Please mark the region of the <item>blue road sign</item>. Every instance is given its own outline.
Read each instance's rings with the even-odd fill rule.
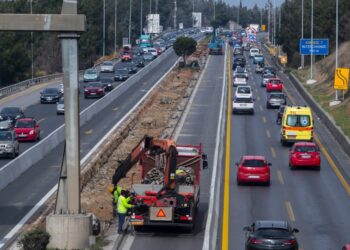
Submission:
[[[310,54],[317,55],[328,55],[329,53],[329,39],[313,39],[313,43],[311,43],[311,39],[300,39],[300,45],[299,50],[300,48],[300,54],[305,55],[312,55]]]
[[[255,41],[256,40],[256,36],[254,34],[250,34],[249,37],[250,42],[251,41]]]

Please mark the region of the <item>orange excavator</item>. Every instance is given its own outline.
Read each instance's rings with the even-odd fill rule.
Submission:
[[[193,228],[197,209],[199,205],[200,179],[201,169],[207,167],[206,155],[202,153],[202,145],[177,145],[174,140],[162,139],[157,139],[146,135],[137,145],[128,156],[120,165],[113,177],[113,184],[116,185],[120,178],[122,178],[131,167],[139,161],[141,166],[141,170],[143,183],[132,185],[133,201],[135,205],[131,212],[130,223],[135,229],[139,229],[145,226],[181,226]],[[146,180],[150,174],[155,172],[162,179],[162,183],[151,183]]]

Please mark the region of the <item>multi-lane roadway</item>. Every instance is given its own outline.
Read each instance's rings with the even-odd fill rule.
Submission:
[[[230,158],[230,164],[225,164],[226,173],[229,173],[229,178],[224,178],[224,186],[228,195],[228,199],[223,200],[223,206],[227,212],[223,214],[223,233],[220,240],[221,246],[226,246],[222,249],[244,249],[245,237],[243,227],[248,226],[256,220],[272,219],[289,221],[292,225],[300,230],[297,236],[301,249],[317,249],[328,250],[340,249],[346,243],[350,241],[350,220],[348,219],[350,206],[350,191],[347,185],[340,182],[343,176],[348,183],[350,161],[333,138],[316,117],[315,122],[315,140],[322,149],[321,170],[290,170],[288,164],[289,148],[281,146],[279,140],[280,126],[276,125],[276,110],[266,110],[266,89],[260,87],[261,76],[254,72],[255,67],[247,56],[248,68],[250,72],[248,83],[254,88],[255,106],[255,115],[235,115],[227,114],[230,118],[230,126],[226,135],[230,138],[230,145],[227,149],[226,157]],[[240,157],[247,154],[254,155],[263,155],[272,163],[271,170],[271,187],[248,185],[238,186],[236,180],[236,171],[235,162],[239,161]],[[285,75],[280,71],[278,74],[284,82],[284,89],[289,98],[288,105],[307,105]],[[340,173],[336,175],[338,169]]]

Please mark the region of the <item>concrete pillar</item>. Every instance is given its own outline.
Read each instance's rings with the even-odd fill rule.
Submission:
[[[49,245],[48,246],[49,249],[68,249],[66,250],[75,249],[86,249],[90,247],[89,238],[92,234],[92,215],[90,214],[59,215],[55,214],[52,214],[46,217],[46,230],[51,236]]]

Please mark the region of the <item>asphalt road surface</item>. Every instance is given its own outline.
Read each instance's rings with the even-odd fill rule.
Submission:
[[[261,76],[255,73],[253,63],[246,57],[249,63],[248,68],[250,72],[248,83],[254,88],[255,106],[255,115],[231,115],[231,124],[230,131],[231,135],[230,166],[225,166],[230,169],[229,188],[229,199],[223,204],[228,206],[229,216],[222,219],[229,221],[227,234],[223,234],[220,240],[223,246],[228,242],[228,249],[237,250],[244,249],[245,237],[243,227],[251,225],[255,220],[268,219],[289,221],[292,226],[300,230],[297,236],[301,249],[314,249],[331,250],[340,249],[345,243],[350,242],[350,220],[348,219],[350,208],[349,190],[344,187],[333,170],[334,166],[339,169],[342,176],[349,182],[349,172],[350,160],[318,119],[314,116],[316,136],[316,141],[322,149],[321,170],[290,170],[288,166],[289,148],[281,146],[279,140],[280,127],[275,123],[276,117],[276,110],[266,110],[266,89],[260,87]],[[258,155],[263,155],[272,163],[271,170],[271,186],[254,186],[248,185],[238,186],[236,182],[236,167],[234,163],[239,161],[240,157],[247,154]],[[284,87],[289,97],[288,104],[305,105],[304,101],[283,73],[279,72],[280,77],[284,80]]]
[[[216,138],[220,109],[220,101],[222,97],[224,66],[224,56],[209,56],[206,69],[204,72],[194,99],[178,136],[177,144],[192,144],[196,145],[202,142],[203,152],[207,154],[209,168],[202,171],[201,179],[200,202],[199,212],[195,222],[195,229],[193,234],[187,232],[180,228],[152,228],[151,230],[136,234],[135,236],[129,235],[126,239],[122,247],[124,249],[130,249],[135,250],[142,249],[146,250],[163,249],[171,250],[186,249],[202,249],[209,199],[209,192],[213,162]]]
[[[43,196],[57,183],[63,154],[63,142],[44,158],[33,166],[8,186],[0,191],[0,243],[5,243],[4,237],[23,217],[30,209],[34,207]],[[149,71],[141,84],[135,84],[128,89],[124,94],[117,98],[101,112],[95,116],[81,128],[81,158],[83,158],[110,129],[121,119],[170,68],[178,57],[172,52],[160,66],[155,69]],[[56,105],[45,104],[35,104],[26,108],[25,115],[34,117],[41,122],[41,128],[43,131],[43,137],[64,123],[64,116],[56,116]],[[97,100],[80,98],[80,107],[83,109]],[[30,147],[32,143],[21,144],[21,151]]]

